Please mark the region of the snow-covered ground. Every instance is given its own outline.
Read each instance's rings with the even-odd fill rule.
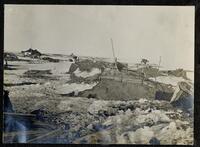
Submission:
[[[56,59],[58,58],[63,60],[57,63],[47,62],[43,62],[37,59],[23,58],[24,59],[28,59],[35,62],[15,61],[9,61],[8,64],[11,64],[15,70],[4,70],[4,83],[14,84],[19,83],[30,82],[35,83],[30,85],[10,86],[4,87],[10,91],[10,97],[16,112],[21,113],[29,113],[34,110],[43,108],[47,113],[48,119],[58,125],[64,123],[69,125],[69,130],[67,130],[65,136],[68,136],[70,141],[74,141],[80,138],[91,134],[95,137],[95,133],[99,133],[103,141],[100,143],[122,144],[120,143],[131,144],[150,144],[150,140],[153,138],[159,139],[160,144],[193,144],[193,128],[192,123],[193,118],[181,110],[173,107],[169,102],[165,101],[152,100],[143,98],[133,101],[98,100],[94,98],[61,96],[60,94],[67,94],[74,91],[75,93],[89,89],[91,89],[99,83],[93,83],[89,84],[83,83],[78,84],[76,83],[69,83],[70,75],[65,73],[69,70],[71,63],[66,60],[68,60],[68,56],[49,56]],[[28,77],[24,77],[24,73],[29,70],[50,70],[52,74],[49,74],[47,78]],[[180,77],[168,76],[158,76],[155,81],[176,86],[179,81],[183,81],[184,79]],[[78,68],[75,72],[76,76],[85,78],[101,73],[99,69],[94,68],[91,72],[81,72]],[[188,73],[188,77],[192,77],[192,73]],[[56,79],[52,79],[48,77],[56,77]],[[110,126],[111,126],[111,129],[104,129]],[[92,140],[86,140],[89,144]],[[151,80],[155,80],[155,78],[150,78]]]
[[[186,73],[188,78],[194,83],[194,72],[188,72]]]
[[[96,86],[97,83],[88,84],[84,83],[79,84],[75,83],[70,83],[72,84],[67,83],[62,85],[61,85],[56,88],[56,91],[60,94],[67,94],[73,92],[77,93],[81,91],[88,90],[86,89],[91,89],[95,86]]]
[[[102,71],[98,68],[93,68],[90,72],[84,71],[83,72],[79,70],[79,68],[77,68],[77,69],[74,73],[77,77],[81,77],[85,78],[93,76],[97,74],[100,74],[101,72]]]
[[[67,62],[63,61],[61,62],[55,63],[51,63],[35,64],[30,64],[28,67],[29,70],[51,70],[52,74],[55,75],[66,74],[66,71],[67,73],[71,65],[71,63],[66,61]]]
[[[159,76],[157,77],[155,78],[157,79],[153,78],[149,78],[150,80],[160,82],[158,83],[171,84],[172,86],[176,86],[178,82],[183,81],[184,81],[186,80],[181,77],[171,76]]]

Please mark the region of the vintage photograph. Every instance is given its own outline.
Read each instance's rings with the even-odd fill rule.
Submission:
[[[7,4],[4,8],[4,47],[3,118],[3,143],[21,143],[70,144],[139,144],[162,145],[194,145],[194,117],[193,113],[194,105],[194,33],[195,11],[194,6],[152,6],[88,5],[11,5]]]

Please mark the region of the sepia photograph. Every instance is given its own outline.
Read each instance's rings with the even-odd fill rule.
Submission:
[[[195,6],[150,6],[130,5],[126,6],[118,5],[23,5],[5,4],[4,9],[4,30],[3,77],[3,132],[2,136],[3,143],[62,144],[132,144],[155,145],[194,145],[194,54]]]

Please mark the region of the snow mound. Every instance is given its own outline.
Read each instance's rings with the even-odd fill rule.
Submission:
[[[79,71],[81,70],[78,68],[77,69],[74,73],[77,77],[81,77],[85,78],[93,76],[97,74],[100,74],[101,72],[101,70],[97,68],[92,68],[91,72],[85,71],[81,72],[83,71]]]

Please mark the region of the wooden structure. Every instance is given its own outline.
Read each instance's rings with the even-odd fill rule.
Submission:
[[[48,139],[51,138],[55,137],[61,133],[63,132],[60,127],[59,129],[58,129],[52,125],[49,124],[42,121],[38,120],[35,114],[29,114],[13,113],[9,113],[5,112],[3,113],[4,119],[4,126],[3,139],[3,143],[42,143],[46,141],[48,142]],[[23,125],[24,130],[19,128],[15,125],[19,125],[19,124]],[[10,126],[14,128],[6,128]]]

